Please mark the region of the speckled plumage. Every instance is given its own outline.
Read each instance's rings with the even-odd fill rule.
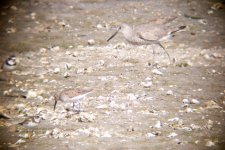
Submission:
[[[38,126],[38,125],[41,121],[42,118],[39,116],[32,116],[27,118],[22,122],[18,124],[22,125],[27,128],[32,128]]]
[[[57,103],[57,101],[59,101],[67,103],[79,103],[80,100],[84,98],[87,94],[89,94],[92,90],[75,89],[74,89],[66,89],[62,91],[57,93],[54,95],[55,99],[54,110],[55,110]]]

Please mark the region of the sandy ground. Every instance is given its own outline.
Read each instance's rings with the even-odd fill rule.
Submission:
[[[0,99],[1,105],[0,112],[1,116],[9,116],[9,119],[0,118],[0,149],[32,149],[36,150],[63,149],[199,149],[225,149],[225,139],[224,135],[225,125],[225,101],[224,97],[225,83],[225,48],[225,30],[224,5],[215,1],[181,0],[160,0],[156,1],[150,0],[137,1],[129,0],[120,1],[100,0],[53,0],[49,1],[45,0],[17,1],[1,2],[0,37],[0,57],[2,61],[10,54],[16,54],[18,61],[18,67],[13,73],[13,80],[9,82],[5,81],[4,71],[0,71]],[[171,65],[166,55],[159,46],[133,46],[127,43],[120,33],[108,43],[106,41],[121,23],[127,23],[134,26],[153,23],[155,21],[169,17],[176,17],[176,19],[168,23],[168,27],[175,28],[183,25],[187,26],[186,30],[177,34],[173,39],[163,44],[175,62]],[[59,102],[56,111],[53,111],[54,100],[53,95],[57,92],[69,88],[94,89],[81,103],[81,112],[77,114],[72,111],[65,111],[63,103]],[[18,124],[28,117],[37,114],[44,119],[34,128],[27,128]],[[152,47],[157,51],[155,58],[158,67],[152,67],[147,64],[152,61]]]

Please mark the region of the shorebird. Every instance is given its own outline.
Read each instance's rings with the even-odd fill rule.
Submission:
[[[170,31],[168,31],[168,29],[165,25],[159,24],[149,24],[141,25],[135,28],[130,27],[128,24],[123,23],[121,26],[119,26],[116,32],[111,36],[107,39],[107,43],[108,42],[117,35],[118,32],[121,32],[126,40],[133,45],[151,45],[155,44],[158,45],[164,50],[168,57],[170,62],[171,62],[171,59],[169,54],[161,43],[163,41],[168,39],[173,36],[176,32],[180,31],[186,27],[187,26],[181,26],[178,28],[174,30]],[[153,47],[153,62],[154,60],[155,51]]]
[[[27,128],[33,128],[37,126],[38,126],[38,125],[41,121],[43,118],[39,116],[31,116],[27,118],[22,122],[18,124],[21,125],[22,125]]]
[[[66,103],[73,103],[73,109],[76,106],[78,106],[78,109],[76,111],[80,112],[80,100],[84,99],[86,96],[87,95],[93,91],[91,90],[75,89],[66,89],[62,91],[55,94],[54,96],[55,100],[54,109],[55,111],[58,100],[59,101]]]
[[[6,79],[7,81],[11,80],[12,76],[12,71],[14,71],[16,69],[17,65],[16,59],[15,55],[12,55],[8,57],[2,64],[1,68],[5,74],[6,75]]]

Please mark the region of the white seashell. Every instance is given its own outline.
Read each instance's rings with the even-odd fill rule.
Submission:
[[[174,139],[174,141],[178,144],[182,144],[182,142],[178,139]]]
[[[103,132],[101,135],[101,137],[109,138],[113,136],[111,134],[107,132]]]
[[[188,127],[183,127],[180,129],[187,131],[192,131],[192,128]]]
[[[152,72],[154,74],[158,75],[162,75],[164,74],[157,69],[153,69]]]
[[[38,96],[36,95],[38,95],[36,91],[30,90],[29,90],[27,94],[27,98],[34,98]]]
[[[173,91],[172,90],[168,90],[166,94],[169,95],[173,95]]]
[[[93,72],[94,69],[92,67],[88,67],[86,70],[87,73],[89,73]]]
[[[96,28],[97,26],[97,29],[102,29],[104,27],[100,24],[97,24]]]
[[[192,110],[194,109],[187,107],[185,110],[186,113],[190,113],[194,111]]]
[[[26,142],[24,139],[20,139],[15,143],[14,144],[14,145],[18,145]]]
[[[85,69],[83,68],[78,68],[76,72],[78,74],[84,73],[85,71]]]
[[[99,109],[103,109],[108,108],[108,105],[104,104],[98,106],[95,108]]]
[[[146,136],[149,138],[157,136],[156,135],[152,133],[147,133]]]
[[[95,44],[95,40],[94,39],[90,39],[89,38],[88,43],[89,46],[93,46]]]
[[[55,68],[53,72],[53,73],[58,74],[60,72],[60,68]]]
[[[47,49],[45,48],[40,48],[39,52],[42,53],[46,53],[47,51]]]
[[[170,133],[167,137],[169,138],[173,138],[177,136],[179,134],[177,134],[173,132],[174,133]]]
[[[141,82],[141,85],[145,88],[149,88],[153,85],[151,81],[147,81],[149,82]]]
[[[63,76],[65,77],[63,78],[67,78],[70,77],[69,73],[67,72],[65,72]]]
[[[189,104],[190,103],[188,99],[184,99],[182,100],[184,104]]]
[[[215,146],[215,143],[213,141],[209,140],[208,139],[205,146],[210,147]]]
[[[151,77],[147,77],[146,76],[145,81],[152,81],[152,78]]]
[[[190,103],[193,104],[200,104],[200,102],[196,99],[192,99]]]
[[[155,128],[159,129],[163,126],[162,125],[161,121],[157,121],[155,125],[154,126]]]
[[[60,49],[60,47],[58,46],[54,46],[49,49],[52,51],[59,51]]]
[[[131,100],[137,100],[137,96],[136,96],[132,93],[128,93],[130,94],[127,94],[128,99]]]

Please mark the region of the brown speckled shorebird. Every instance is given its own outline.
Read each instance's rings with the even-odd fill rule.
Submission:
[[[55,100],[54,109],[55,111],[58,100],[59,101],[66,103],[73,103],[73,107],[76,105],[74,104],[78,104],[78,111],[80,111],[80,100],[81,100],[87,96],[85,95],[87,95],[93,91],[91,90],[75,89],[66,89],[62,91],[55,94],[54,96]]]
[[[154,44],[158,45],[164,50],[168,57],[171,63],[171,59],[169,54],[161,43],[163,41],[168,39],[173,36],[176,32],[180,31],[186,27],[187,26],[181,26],[178,28],[174,30],[170,31],[168,31],[168,29],[165,25],[161,24],[149,24],[141,25],[135,28],[133,28],[128,25],[123,23],[117,30],[107,41],[108,42],[114,37],[115,37],[118,32],[121,32],[125,38],[128,42],[134,45],[150,45]],[[154,59],[155,51],[153,47],[153,49],[153,61],[154,63]]]

